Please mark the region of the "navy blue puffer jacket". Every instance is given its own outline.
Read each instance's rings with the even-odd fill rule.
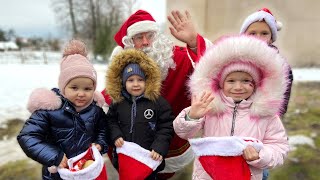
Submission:
[[[106,116],[102,108],[98,106],[94,100],[87,108],[86,108],[77,113],[70,102],[58,93],[60,92],[56,89],[52,89],[55,91],[45,92],[50,90],[41,90],[45,93],[55,93],[54,95],[61,100],[60,108],[52,110],[52,106],[48,106],[48,110],[43,108],[47,105],[43,104],[44,99],[38,99],[39,109],[33,112],[30,118],[25,123],[25,124],[17,138],[18,142],[25,153],[29,157],[43,165],[43,179],[60,179],[58,173],[54,174],[50,174],[47,169],[47,167],[59,165],[65,153],[68,159],[73,157],[87,150],[92,143],[101,144],[103,154],[107,151],[106,133],[105,129]],[[53,103],[54,102],[47,102],[48,104]]]

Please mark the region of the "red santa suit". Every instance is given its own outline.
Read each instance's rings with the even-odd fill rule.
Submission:
[[[175,117],[185,108],[191,105],[191,102],[187,88],[187,82],[194,69],[194,65],[202,55],[206,48],[206,47],[212,43],[199,35],[197,37],[197,53],[195,53],[188,47],[183,47],[175,46],[173,52],[173,56],[172,58],[175,64],[175,69],[169,69],[168,74],[162,84],[161,96],[163,96],[169,102],[172,107]],[[151,31],[159,31],[158,26],[152,16],[147,12],[139,9],[137,12],[130,16],[117,33],[114,38],[119,46],[115,48],[112,54],[115,55],[124,48],[124,37],[131,37],[136,34]],[[159,173],[171,174],[181,169],[192,161],[194,157],[194,155],[187,140],[182,139],[175,134],[170,146],[168,155],[165,158],[166,165],[164,170]],[[103,89],[103,94],[107,103],[110,104],[112,100]]]

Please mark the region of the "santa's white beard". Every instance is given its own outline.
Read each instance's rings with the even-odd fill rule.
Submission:
[[[163,54],[162,52],[151,47],[147,47],[142,49],[143,53],[144,52],[152,59],[157,63],[159,67],[161,72],[161,76],[162,80],[165,80],[168,74],[168,72],[170,68],[174,69],[175,68],[175,64],[172,58],[172,56],[168,58],[163,58],[162,55]]]
[[[172,60],[173,54],[174,46],[172,41],[162,34],[156,34],[156,35],[153,42],[151,47],[145,47],[141,49],[144,52],[152,59],[157,63],[159,67],[161,72],[161,76],[162,80],[165,80],[168,74],[170,68],[174,70],[176,65],[175,63],[173,59]],[[134,46],[132,41],[131,38],[126,37],[124,42],[125,46],[125,50],[127,48],[133,48]]]

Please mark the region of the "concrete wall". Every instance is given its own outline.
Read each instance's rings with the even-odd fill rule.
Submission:
[[[195,23],[199,33],[203,35],[207,38],[213,41],[222,35],[238,33],[243,20],[250,14],[263,7],[268,7],[279,22],[280,20],[283,24],[282,30],[278,32],[278,39],[274,44],[279,47],[281,54],[286,57],[292,66],[320,66],[320,35],[320,14],[319,9],[320,5],[320,1],[316,0],[307,0],[303,1],[297,0],[292,0],[288,1],[278,0],[261,1],[255,0],[174,0],[167,0],[167,14],[169,14],[172,9],[181,11],[188,10],[191,14],[192,18]],[[168,30],[166,33],[171,34]]]

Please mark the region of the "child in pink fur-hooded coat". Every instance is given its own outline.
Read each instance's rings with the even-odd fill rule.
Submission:
[[[282,123],[277,113],[284,99],[284,94],[288,80],[284,66],[285,62],[275,49],[269,47],[266,43],[253,37],[243,36],[234,36],[220,39],[210,50],[209,48],[196,66],[195,70],[190,79],[189,86],[192,96],[192,103],[191,107],[185,108],[176,118],[173,123],[176,134],[184,139],[193,138],[201,133],[201,137],[228,137],[232,136],[247,137],[251,137],[259,140],[264,144],[260,151],[255,150],[252,146],[248,146],[243,151],[243,157],[249,165],[251,175],[251,179],[262,180],[262,170],[266,168],[271,168],[283,164],[285,158],[289,150],[288,142],[286,133]],[[193,179],[212,179],[204,169],[196,157],[194,164]]]
[[[87,57],[87,53],[85,45],[81,41],[73,40],[65,47],[60,67],[60,74],[58,83],[59,89],[55,88],[51,90],[42,88],[34,90],[29,98],[28,109],[32,114],[25,124],[17,138],[20,145],[27,156],[43,165],[42,172],[42,179],[61,179],[60,175],[56,171],[56,167],[67,168],[67,160],[80,154],[87,150],[93,144],[102,153],[106,153],[107,149],[105,122],[106,116],[102,108],[104,99],[100,92],[95,92],[97,84],[97,73]]]

